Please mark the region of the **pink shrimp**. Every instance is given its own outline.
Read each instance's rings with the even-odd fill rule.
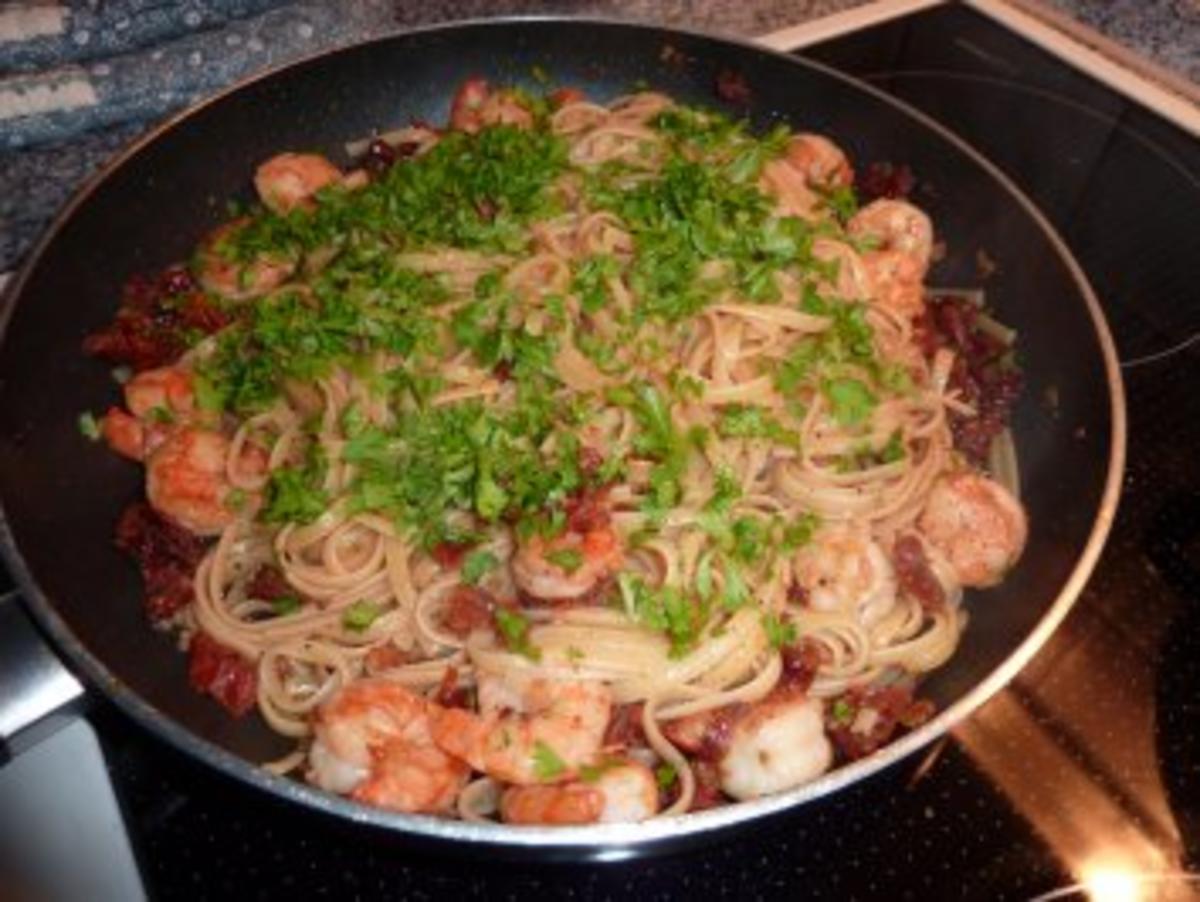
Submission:
[[[131,414],[141,419],[158,415],[162,418],[186,417],[194,411],[193,377],[189,371],[176,366],[167,366],[140,372],[131,378],[124,386],[126,405]]]
[[[974,472],[964,471],[941,478],[934,486],[918,521],[918,528],[931,545],[946,558],[963,586],[986,587],[997,584],[1020,555],[1027,539],[1028,527],[1025,513],[1019,502],[997,482]]]
[[[815,134],[803,133],[792,137],[784,157],[770,161],[763,167],[758,188],[775,200],[780,214],[810,219],[817,216],[821,201],[820,192],[852,184],[854,175],[847,157],[835,144],[825,137]]]
[[[536,535],[521,545],[511,563],[513,579],[521,590],[537,599],[549,601],[569,601],[582,599],[619,568],[623,558],[619,537],[610,526],[604,525],[582,531],[569,531],[548,540]]]
[[[899,200],[879,199],[861,209],[849,222],[848,231],[853,237],[873,241],[877,245],[863,253],[863,261],[871,277],[876,303],[908,318],[918,316],[924,311],[923,282],[932,255],[933,237],[932,225],[926,214],[911,204]]]
[[[282,153],[262,163],[256,171],[254,179],[255,187],[263,203],[275,212],[285,213],[298,208],[310,207],[314,195],[321,189],[342,180],[342,172],[322,155],[312,154]]]
[[[501,799],[501,817],[505,822],[517,824],[545,824],[556,825],[627,822],[643,821],[657,813],[659,805],[658,787],[654,774],[644,764],[630,760],[601,765],[596,776],[590,780],[577,780],[555,785],[516,786],[506,789]]]
[[[801,133],[794,136],[789,143],[785,157],[786,162],[800,173],[808,185],[819,188],[845,187],[854,183],[854,173],[850,163],[843,151],[827,138],[817,134]]]
[[[378,679],[360,679],[342,688],[317,710],[313,723],[315,739],[310,749],[308,779],[326,790],[343,794],[371,805],[406,812],[445,813],[451,810],[470,773],[468,764],[443,752],[434,742],[430,730],[430,714],[439,707],[395,682]]]
[[[146,491],[149,502],[157,511],[197,535],[216,535],[234,520],[236,512],[230,501],[231,487],[226,476],[226,465],[230,444],[225,436],[216,431],[189,426],[181,426],[171,430],[162,443],[146,456]],[[242,469],[252,472],[261,472],[266,466],[265,454],[254,446],[247,445],[246,459],[241,461]]]
[[[110,408],[101,421],[102,435],[112,449],[131,459],[141,461],[165,441],[173,425],[191,419],[195,410],[191,373],[178,367],[161,367],[139,373],[126,382],[124,392],[128,412],[116,407]]]
[[[525,128],[532,127],[533,116],[516,95],[509,91],[493,91],[486,80],[479,78],[472,78],[465,81],[457,91],[451,105],[450,127],[455,130],[473,133],[485,127],[504,124]]]
[[[250,260],[238,260],[227,245],[250,220],[238,219],[220,226],[211,233],[197,251],[194,266],[196,278],[207,291],[230,300],[241,301],[264,295],[283,284],[296,270],[297,258],[279,253],[262,254]]]
[[[470,763],[474,768],[502,782],[524,785],[571,780],[580,767],[593,760],[600,750],[612,709],[611,691],[600,682],[559,680],[537,677],[500,677],[484,673],[478,679],[481,714],[454,708],[442,710],[431,718],[433,740],[446,752]]]

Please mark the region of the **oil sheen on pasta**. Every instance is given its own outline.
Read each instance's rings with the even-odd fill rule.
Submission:
[[[931,712],[913,693],[918,679],[953,655],[966,619],[962,588],[993,586],[1020,555],[1027,529],[1020,503],[955,449],[950,424],[977,414],[952,383],[956,352],[923,332],[934,228],[923,212],[899,198],[857,206],[851,162],[829,139],[780,127],[760,136],[724,117],[645,92],[598,104],[569,89],[540,98],[470,80],[456,94],[447,128],[401,128],[357,149],[362,165],[346,173],[315,154],[281,153],[253,174],[260,203],[207,236],[189,263],[129,292],[113,326],[89,340],[89,351],[129,364],[124,405],[85,425],[146,468],[146,500],[123,517],[118,539],[143,564],[150,614],[190,645],[192,682],[237,713],[253,708],[297,750],[272,766],[369,804],[410,812],[544,824],[639,820],[784,791],[875,749]]]

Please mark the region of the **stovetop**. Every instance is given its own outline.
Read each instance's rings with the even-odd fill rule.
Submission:
[[[1101,563],[1069,618],[1015,682],[934,748],[868,781],[708,848],[653,860],[582,866],[470,861],[409,848],[402,837],[374,833],[281,805],[203,769],[138,730],[100,701],[91,713],[148,893],[162,897],[387,896],[391,897],[768,898],[1083,898],[1069,886],[1086,883],[1095,899],[1194,898],[1200,888],[1186,873],[1200,869],[1200,465],[1200,219],[1200,142],[964,6],[938,8],[808,48],[804,54],[864,78],[942,121],[1008,172],[1054,222],[1093,281],[1115,335],[1127,384],[1130,426],[1128,469],[1119,514]]]

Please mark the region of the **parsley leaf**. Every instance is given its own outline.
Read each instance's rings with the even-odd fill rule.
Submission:
[[[532,644],[529,637],[530,623],[521,613],[508,610],[498,606],[494,612],[494,619],[507,648],[534,661],[541,660],[541,650]]]
[[[703,612],[689,601],[681,590],[672,586],[650,587],[643,580],[628,573],[620,573],[617,578],[627,613],[634,619],[653,629],[660,630],[666,633],[671,642],[671,657],[680,657],[694,645],[703,622]]]
[[[490,551],[484,549],[471,552],[462,563],[461,576],[464,582],[473,585],[478,584],[485,574],[500,564],[497,557]]]
[[[806,512],[791,523],[784,526],[782,536],[782,548],[786,551],[793,551],[809,543],[820,524],[819,516],[811,512]]]
[[[832,705],[830,711],[831,718],[837,725],[848,726],[853,721],[855,713],[854,707],[844,698],[838,698]]]
[[[365,632],[383,612],[381,607],[371,602],[364,600],[358,600],[343,611],[342,624],[347,630],[358,633]]]
[[[775,649],[796,643],[797,633],[795,625],[786,619],[782,619],[773,613],[767,613],[762,616],[762,624],[769,643]]]
[[[292,522],[304,524],[312,522],[325,511],[329,503],[328,495],[312,477],[309,472],[290,468],[279,468],[272,472],[266,490],[266,501],[261,518],[268,523],[287,523]]]
[[[91,441],[96,442],[100,440],[102,436],[100,425],[94,415],[89,411],[85,411],[78,416],[78,427],[79,431],[83,436]]]
[[[541,740],[536,740],[532,754],[534,775],[540,780],[545,781],[554,780],[567,772],[567,765],[562,759],[548,744]]]
[[[578,570],[584,563],[583,553],[577,548],[561,548],[546,552],[544,556],[548,561],[569,574]]]
[[[718,433],[723,437],[767,438],[778,444],[797,449],[801,443],[799,433],[785,427],[775,418],[766,413],[762,408],[755,406],[731,405],[723,411],[717,426]]]
[[[857,425],[868,419],[878,403],[876,397],[862,381],[852,378],[835,378],[825,380],[822,385],[822,391],[829,404],[834,419],[843,426]]]
[[[296,595],[283,595],[271,600],[271,605],[276,615],[283,616],[293,613],[301,608],[301,601]]]

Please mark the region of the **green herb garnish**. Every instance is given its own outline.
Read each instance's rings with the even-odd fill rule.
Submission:
[[[535,742],[533,753],[533,771],[538,780],[551,781],[561,776],[567,772],[567,765],[557,753],[544,741],[540,740]]]
[[[342,624],[347,630],[358,633],[365,632],[383,612],[382,608],[378,605],[365,600],[358,600],[343,611]]]
[[[561,548],[546,552],[544,556],[547,561],[569,574],[574,573],[584,564],[584,557],[582,552],[575,548]]]
[[[78,427],[79,431],[83,436],[91,441],[96,442],[100,441],[102,437],[101,427],[93,414],[89,411],[85,411],[78,416]]]
[[[301,608],[301,601],[296,595],[284,595],[271,600],[271,605],[276,615],[283,616],[293,613]]]
[[[784,646],[795,644],[797,637],[797,633],[795,625],[789,621],[779,618],[775,613],[765,613],[762,618],[762,624],[769,643],[774,648],[778,649]]]
[[[493,553],[487,550],[477,550],[470,553],[463,562],[461,570],[461,575],[464,582],[473,585],[477,584],[487,572],[499,565],[499,560]]]
[[[494,612],[494,619],[507,648],[515,653],[522,655],[534,661],[541,660],[541,650],[532,644],[529,636],[530,624],[526,617],[520,613],[497,607]]]

